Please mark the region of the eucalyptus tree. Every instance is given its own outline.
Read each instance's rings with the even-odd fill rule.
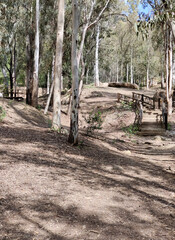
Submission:
[[[39,29],[40,11],[40,0],[36,0],[36,4],[35,21],[35,44],[34,60],[34,64],[33,79],[32,96],[32,105],[33,107],[37,107],[38,105],[38,89],[39,81],[38,77],[39,73],[39,50],[40,44],[39,46],[40,41],[39,36],[40,38]]]
[[[100,2],[96,0],[89,0],[82,3],[81,4],[81,10],[80,10],[82,15],[81,16],[82,25],[81,30],[82,28],[80,47],[79,45],[78,54],[77,61],[78,59],[78,65],[80,64],[80,60],[83,52],[84,44],[87,32],[88,28],[89,29],[96,24],[97,24],[100,19],[103,15],[104,12],[107,8],[111,0],[102,1]]]
[[[103,14],[107,8],[111,0],[102,1],[92,0],[85,1],[81,1],[81,5],[76,0],[72,1],[73,19],[72,17],[73,22],[72,45],[72,55],[71,59],[72,65],[72,94],[71,111],[70,130],[69,137],[68,141],[74,144],[78,144],[78,114],[79,98],[82,88],[83,83],[84,67],[85,65],[83,55],[84,45],[86,40],[87,32],[90,28],[94,27],[99,21]],[[79,74],[80,68],[82,71],[80,85],[79,84]],[[78,13],[80,10],[80,17],[81,21],[79,25],[78,18]],[[78,36],[80,36],[80,44],[78,44]],[[80,66],[80,60],[82,60],[81,69]]]
[[[84,58],[83,53],[85,41],[86,40],[87,32],[94,28],[95,26],[104,15],[105,12],[108,8],[112,0],[99,1],[97,0],[91,0],[85,1],[83,0],[81,3],[80,8],[81,16],[80,29],[79,33],[80,37],[80,43],[78,49],[77,58],[78,64],[78,68],[80,67],[80,60],[82,60],[81,62],[82,62],[81,66],[82,72],[80,82],[80,86],[79,93],[81,94],[85,69],[84,68],[86,64],[86,63],[83,62],[87,60],[85,59]]]
[[[56,51],[54,75],[54,89],[53,108],[53,115],[52,126],[57,129],[60,129],[61,127],[61,88],[62,68],[62,61],[63,49],[63,45],[64,25],[64,19],[65,5],[65,1],[63,0],[58,0],[58,11],[57,30],[56,50]]]
[[[97,56],[100,57],[99,52],[100,51],[99,44],[103,37],[110,32],[110,28],[114,28],[114,24],[116,24],[116,19],[121,18],[127,19],[127,15],[122,13],[125,9],[122,4],[119,4],[119,2],[115,0],[112,0],[108,3],[106,0],[106,4],[102,2],[96,1],[97,5],[94,5],[94,9],[92,17],[92,26],[90,23],[89,25],[87,33],[88,37],[90,34],[91,38],[88,39],[91,41],[85,41],[85,48],[83,54],[84,59],[86,68],[85,73],[89,73],[89,68],[86,67],[90,65],[85,62],[89,58],[93,59],[89,62],[91,62],[95,63],[95,67],[90,72],[91,76],[93,71],[94,72],[94,79],[98,79],[98,70],[97,66],[99,65],[99,58],[97,61]],[[90,52],[91,56],[87,57],[86,55],[88,51],[86,49],[88,43],[88,48],[89,48],[94,51]],[[98,23],[100,24],[100,34],[96,31]],[[99,81],[97,80],[98,83],[95,82],[95,85],[99,85]],[[111,23],[111,22],[113,22],[113,27]],[[100,5],[101,7],[101,12],[100,9]],[[90,32],[91,34],[88,33]],[[95,41],[95,46],[94,44]]]
[[[172,77],[173,71],[173,44],[175,40],[173,41],[173,37],[175,37],[174,32],[174,11],[175,5],[174,5],[172,0],[162,0],[158,1],[152,0],[151,0],[144,1],[144,4],[150,4],[152,8],[153,16],[152,18],[148,17],[144,20],[146,21],[141,21],[138,26],[139,26],[139,30],[145,34],[146,32],[147,34],[147,27],[161,28],[159,27],[161,27],[164,34],[165,47],[164,51],[165,59],[166,81],[166,95],[167,107],[167,111],[169,115],[172,113],[172,83],[173,75]]]
[[[51,76],[52,65],[52,61],[54,54],[56,38],[56,1],[52,0],[46,1],[40,0],[40,9],[39,6],[39,0],[35,0],[31,1],[25,1],[25,7],[23,3],[22,7],[23,7],[25,13],[25,17],[26,33],[25,31],[26,39],[26,67],[27,71],[26,78],[26,101],[27,103],[36,107],[38,99],[38,86],[40,82],[45,87],[45,77],[49,72]],[[38,73],[40,67],[40,73]],[[40,17],[40,22],[38,21]]]
[[[136,36],[131,27],[130,24],[123,19],[118,18],[116,24],[115,22],[115,27],[113,27],[111,32],[105,36],[106,37],[102,40],[101,47],[101,55],[103,55],[104,56],[103,61],[105,64],[108,64],[110,69],[111,69],[111,73],[112,81],[125,81],[129,80],[129,66],[130,68],[130,77],[131,83],[133,80],[133,73],[132,75],[135,50],[137,42]]]
[[[169,25],[171,29],[173,35],[174,43],[175,41],[175,20],[174,16],[175,12],[175,5],[173,0],[142,0],[143,4],[145,5],[149,4],[152,8],[154,12],[154,19],[155,23],[160,24],[160,22],[167,22]]]
[[[77,44],[78,32],[78,28],[79,24],[78,19],[78,4],[77,0],[72,0],[72,32],[72,54],[71,58],[72,62],[72,101],[71,108],[70,125],[70,129],[68,141],[73,144],[75,145],[78,144],[78,114],[79,96],[79,82],[78,69],[79,67],[77,54],[78,52]]]
[[[101,42],[100,52],[101,66],[100,70],[101,78],[111,78],[110,81],[129,81],[138,83],[142,87],[145,83],[144,79],[146,79],[148,62],[149,62],[149,75],[149,79],[157,75],[159,76],[160,68],[160,63],[159,59],[160,53],[159,49],[154,47],[152,36],[156,36],[154,31],[150,31],[150,39],[149,43],[146,39],[143,39],[141,35],[137,36],[134,26],[137,24],[137,15],[131,14],[128,12],[127,18],[119,15],[115,17],[115,21],[113,22],[111,21],[110,32],[106,31],[104,37]],[[149,61],[148,60],[148,48],[149,50]],[[111,72],[111,76],[109,76],[109,72]],[[105,73],[106,76],[104,76],[104,71]]]
[[[96,41],[95,57],[95,86],[99,86],[100,85],[99,76],[99,46],[100,38],[99,40],[100,34],[100,26],[98,22],[97,26]]]
[[[35,30],[34,26],[35,26],[34,12],[35,6],[34,1],[29,1],[25,3],[24,9],[25,27],[26,33],[25,31],[26,45],[26,103],[30,105],[32,105],[33,86],[34,67],[35,43]]]
[[[41,0],[41,7],[40,12],[41,10],[40,23],[40,71],[39,78],[41,86],[46,87],[46,83],[48,78],[49,75],[50,77],[51,82],[53,78],[53,62],[55,58],[56,41],[57,23],[57,15],[58,11],[57,0],[51,0],[47,1]],[[50,81],[49,88],[51,83]]]
[[[9,74],[10,84],[10,96],[13,97],[14,91],[14,83],[16,87],[16,80],[17,60],[17,36],[19,32],[20,23],[20,19],[18,14],[20,6],[19,2],[3,1],[2,0],[1,7],[1,53],[1,68],[3,69],[3,73],[7,76],[6,71],[6,69]],[[7,88],[8,84],[6,82],[6,89],[5,91],[7,94],[8,90]],[[7,79],[7,77],[4,78]]]

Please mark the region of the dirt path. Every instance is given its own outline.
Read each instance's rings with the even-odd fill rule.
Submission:
[[[0,240],[99,240],[175,240],[175,143],[173,137],[142,138],[125,134],[121,129],[120,125],[121,121],[130,122],[133,116],[128,110],[124,111],[114,108],[115,90],[103,89],[102,95],[94,98],[89,97],[94,89],[85,91],[85,97],[82,101],[80,119],[82,123],[82,131],[84,123],[82,116],[86,112],[96,108],[107,113],[102,129],[92,137],[80,136],[80,146],[73,147],[67,143],[67,136],[55,133],[48,128],[48,123],[40,112],[20,103],[5,102],[1,103],[7,113],[6,117],[0,125]],[[64,116],[63,124],[68,127],[68,117]],[[120,114],[120,118],[115,117]]]

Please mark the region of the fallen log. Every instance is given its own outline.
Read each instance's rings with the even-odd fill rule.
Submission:
[[[24,98],[22,97],[3,97],[6,99],[15,100],[19,102],[24,100]]]
[[[109,87],[124,88],[128,88],[135,89],[139,90],[139,86],[137,84],[125,83],[119,83],[111,82],[113,83],[109,83],[108,86]]]

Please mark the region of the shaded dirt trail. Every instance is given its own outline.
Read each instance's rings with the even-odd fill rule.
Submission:
[[[67,143],[67,136],[55,133],[48,128],[48,123],[40,113],[24,104],[3,102],[3,105],[7,112],[4,122],[0,124],[0,239],[5,240],[94,240],[171,240],[175,239],[175,180],[174,176],[175,146],[172,140],[164,139],[159,141],[137,137],[129,138],[125,136],[121,139],[117,138],[113,131],[111,136],[109,132],[102,138],[104,132],[101,132],[100,139],[89,137],[81,137],[81,145],[73,147]]]

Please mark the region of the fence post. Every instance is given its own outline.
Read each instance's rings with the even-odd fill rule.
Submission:
[[[144,95],[142,93],[141,100],[143,106],[144,100]]]
[[[164,114],[165,126],[166,131],[168,128],[168,115],[166,111]]]
[[[153,99],[153,108],[155,111],[155,99]]]
[[[133,91],[132,94],[132,98],[134,102],[134,97],[135,93]]]
[[[160,107],[161,103],[161,100],[162,99],[158,98],[158,109],[160,109],[161,105]]]
[[[121,94],[119,93],[117,93],[117,102],[120,102],[121,96]]]

